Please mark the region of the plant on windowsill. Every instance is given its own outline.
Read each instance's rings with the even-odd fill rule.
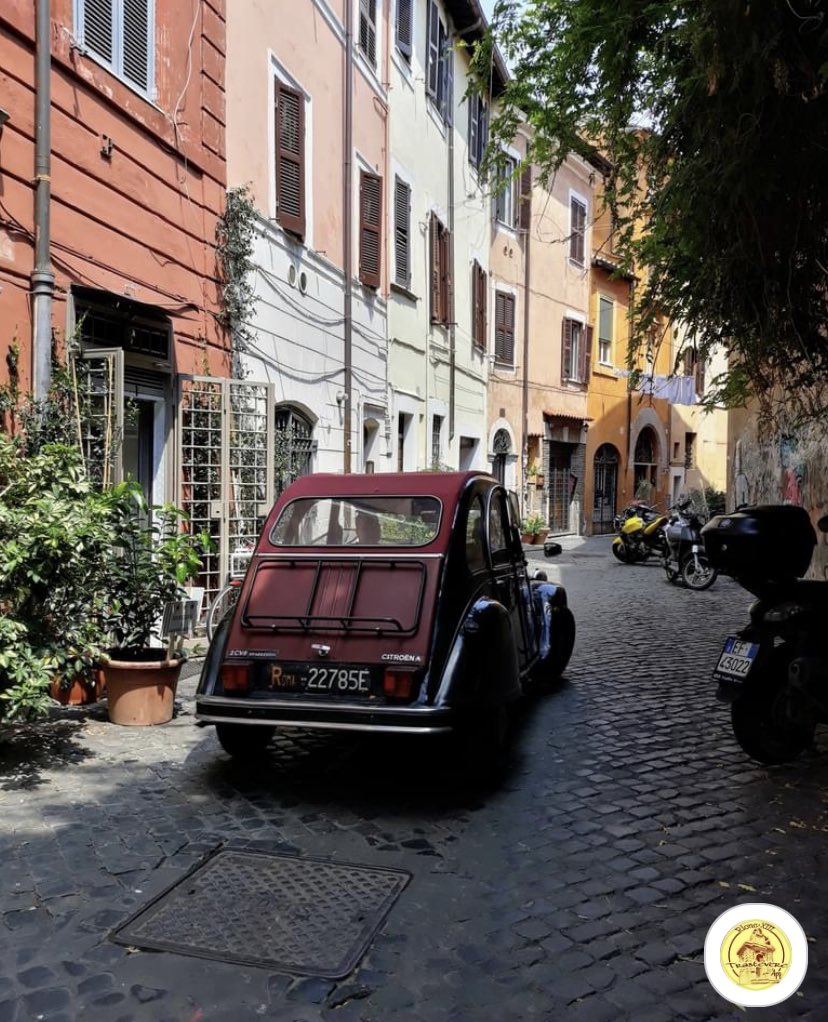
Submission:
[[[114,549],[103,577],[104,597],[103,627],[109,638],[109,649],[103,664],[110,720],[122,724],[145,724],[164,723],[172,717],[177,682],[184,659],[181,636],[174,637],[165,645],[160,645],[160,623],[167,604],[184,598],[183,585],[201,570],[201,555],[212,546],[207,533],[192,534],[181,530],[187,515],[170,504],[149,506],[138,483],[131,481],[116,485],[111,491],[111,522]]]
[[[531,460],[528,465],[526,470],[527,478],[527,482],[537,488],[542,488],[544,483],[544,477],[541,466],[536,460]]]
[[[549,530],[542,515],[537,513],[528,516],[523,520],[522,527],[522,543],[529,544],[535,545],[543,542],[547,537]]]

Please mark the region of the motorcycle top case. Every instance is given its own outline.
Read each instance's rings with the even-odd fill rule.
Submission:
[[[763,580],[784,582],[801,577],[807,572],[816,542],[816,535],[807,513],[803,508],[789,505],[758,505],[727,514],[716,515],[702,528],[702,535],[708,558],[712,566],[729,575],[745,578],[760,575]]]

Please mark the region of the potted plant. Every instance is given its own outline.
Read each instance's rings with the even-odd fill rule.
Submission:
[[[525,518],[522,524],[522,541],[527,544],[535,544],[542,543],[548,534],[548,529],[545,521],[542,515],[538,513],[533,513]]]
[[[103,663],[109,716],[114,723],[131,725],[165,723],[172,718],[177,681],[185,658],[181,648],[181,636],[176,636],[165,645],[160,644],[160,625],[167,604],[185,597],[183,585],[201,569],[201,555],[212,543],[206,533],[192,534],[182,529],[187,516],[171,504],[149,506],[138,483],[132,481],[116,485],[110,491],[114,547],[104,578],[104,625],[111,643]]]

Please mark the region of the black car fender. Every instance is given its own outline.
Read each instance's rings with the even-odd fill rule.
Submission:
[[[488,597],[480,597],[472,604],[456,634],[444,668],[434,704],[456,707],[476,707],[500,705],[518,698],[521,694],[518,653],[509,612],[500,602]]]
[[[567,596],[564,587],[548,581],[534,581],[530,583],[535,617],[538,625],[537,654],[540,661],[544,661],[550,656],[555,638],[555,620],[556,612],[567,607]]]
[[[201,695],[218,695],[223,694],[219,674],[221,664],[223,661],[233,614],[228,614],[219,624],[214,634],[203,663],[196,694]]]

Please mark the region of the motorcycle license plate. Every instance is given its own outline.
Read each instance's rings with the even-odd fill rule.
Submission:
[[[742,640],[733,636],[726,639],[717,665],[713,673],[714,679],[721,681],[742,681],[747,677],[759,652],[759,645]]]

